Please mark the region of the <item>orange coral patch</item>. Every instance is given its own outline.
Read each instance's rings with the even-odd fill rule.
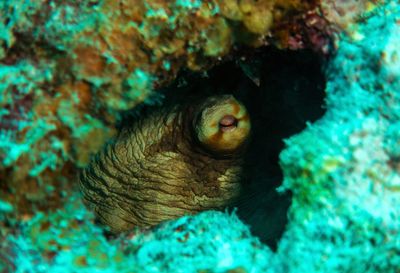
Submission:
[[[74,52],[79,60],[79,69],[82,75],[87,76],[97,76],[101,74],[105,67],[105,62],[104,58],[100,55],[99,51],[93,48],[89,47],[79,47],[74,50]]]

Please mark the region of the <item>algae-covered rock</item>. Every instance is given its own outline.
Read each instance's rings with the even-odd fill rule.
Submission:
[[[281,162],[285,177],[283,187],[293,191],[293,204],[289,211],[290,221],[288,228],[280,244],[277,256],[285,255],[282,261],[288,272],[396,272],[400,269],[399,246],[400,211],[399,174],[395,155],[398,144],[394,132],[399,114],[399,87],[400,71],[396,59],[400,49],[396,46],[400,29],[397,23],[400,15],[398,3],[392,2],[374,11],[373,16],[364,22],[358,24],[353,33],[341,37],[337,54],[328,67],[327,104],[327,113],[323,118],[300,134],[287,140],[287,149],[281,154]]]
[[[289,47],[287,34],[307,12],[317,13],[318,1],[234,1],[212,1],[188,0],[182,1],[106,0],[94,1],[90,0],[70,1],[13,0],[0,2],[0,116],[1,120],[0,127],[0,177],[8,185],[1,192],[2,197],[14,203],[22,210],[35,206],[42,209],[46,207],[46,198],[52,198],[54,206],[63,204],[55,192],[69,188],[67,182],[60,186],[60,181],[73,180],[78,168],[85,166],[91,158],[116,131],[114,126],[121,118],[121,113],[129,110],[141,103],[158,104],[154,90],[171,82],[181,70],[204,71],[233,54],[239,46],[258,47],[268,44],[275,44],[285,48]],[[316,32],[325,38],[314,43],[305,35],[298,35],[299,41],[291,42],[298,48],[327,49],[329,33],[327,24],[320,23],[321,18],[317,26],[323,26]],[[54,192],[45,191],[47,186],[58,189]],[[232,13],[239,8],[240,16],[236,18]],[[300,29],[308,29],[303,23]]]
[[[400,184],[399,167],[400,67],[399,63],[400,5],[397,1],[361,1],[360,5],[339,1],[323,1],[321,17],[312,7],[320,2],[268,1],[268,8],[253,11],[252,1],[174,1],[167,5],[162,1],[119,1],[120,6],[110,1],[58,1],[35,14],[40,1],[16,1],[15,8],[1,3],[0,14],[7,14],[9,19],[2,21],[0,79],[2,98],[1,149],[5,151],[0,156],[3,162],[0,209],[1,229],[0,269],[6,272],[269,272],[361,272],[395,273],[400,271]],[[204,69],[228,52],[233,44],[240,43],[256,46],[272,33],[278,47],[296,49],[304,47],[323,49],[329,43],[324,39],[331,34],[330,23],[342,29],[334,43],[336,50],[326,62],[326,114],[298,134],[285,140],[286,146],[280,156],[280,163],[283,173],[283,184],[278,190],[292,192],[292,202],[288,212],[288,222],[275,252],[251,235],[248,228],[234,214],[210,211],[164,223],[148,230],[136,229],[116,237],[111,236],[95,223],[91,213],[85,209],[75,189],[68,191],[75,180],[67,178],[76,173],[76,165],[86,165],[90,152],[97,150],[110,135],[121,110],[134,106],[134,100],[144,100],[152,84],[163,84],[162,71],[171,71],[173,78],[180,67]],[[46,212],[33,214],[29,204],[48,202]],[[273,20],[253,21],[245,16],[259,16],[269,12],[273,13]],[[48,211],[53,201],[59,205],[59,210]],[[21,211],[21,195],[29,200],[22,202],[28,209]],[[203,33],[208,33],[216,39],[208,42]],[[67,27],[58,29],[58,20]],[[99,138],[98,143],[91,143],[94,137]],[[202,56],[204,48],[209,56]]]
[[[164,223],[152,231],[144,233],[131,233],[110,240],[104,237],[102,229],[91,222],[92,218],[83,206],[79,196],[73,196],[62,210],[45,215],[40,213],[33,218],[21,225],[19,234],[8,237],[0,258],[7,270],[13,268],[12,272],[94,272],[234,272],[265,272],[270,266],[272,252],[256,238],[252,237],[248,228],[233,214],[218,212],[204,212],[195,217],[183,217],[177,221]],[[3,252],[7,249],[8,253]]]

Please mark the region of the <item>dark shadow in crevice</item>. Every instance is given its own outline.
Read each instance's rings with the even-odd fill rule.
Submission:
[[[287,220],[287,211],[291,202],[290,193],[278,194],[276,190],[282,183],[282,171],[279,165],[279,155],[284,147],[284,139],[302,131],[305,127],[307,122],[313,122],[317,120],[324,114],[325,78],[323,71],[323,60],[316,54],[311,51],[283,51],[268,47],[253,52],[251,56],[246,56],[244,61],[239,61],[243,58],[218,66],[209,72],[209,85],[221,92],[232,93],[245,104],[250,113],[252,124],[252,136],[245,161],[244,182],[243,180],[244,192],[236,205],[238,216],[250,226],[252,232],[273,249],[276,249],[277,243],[284,231]]]
[[[251,232],[274,250],[285,229],[287,222],[287,211],[291,202],[290,193],[278,194],[276,190],[282,183],[282,171],[279,165],[279,155],[284,147],[284,139],[302,131],[305,127],[307,122],[313,122],[317,120],[324,114],[325,80],[323,69],[323,61],[320,56],[310,51],[283,51],[268,46],[257,50],[252,50],[250,54],[234,56],[232,60],[219,65],[207,72],[197,73],[182,71],[176,81],[166,88],[157,93],[165,95],[164,104],[171,104],[178,103],[191,97],[230,93],[245,104],[251,116],[252,128],[252,136],[245,159],[243,186],[243,193],[240,199],[234,206],[239,217],[250,226]],[[133,112],[129,112],[123,120],[130,119]]]

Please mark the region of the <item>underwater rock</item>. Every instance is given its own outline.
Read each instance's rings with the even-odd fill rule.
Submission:
[[[156,96],[151,97],[155,88],[162,87],[174,80],[180,70],[203,71],[232,56],[241,47],[254,48],[270,44],[277,45],[282,48],[312,48],[326,52],[329,36],[328,25],[318,28],[312,27],[313,37],[324,37],[320,39],[300,38],[304,35],[298,30],[295,43],[289,34],[305,14],[318,10],[319,1],[247,1],[218,0],[212,1],[189,0],[165,1],[122,0],[39,1],[12,0],[0,2],[0,120],[0,179],[7,182],[5,188],[0,191],[1,196],[21,210],[32,208],[45,209],[48,198],[52,200],[52,207],[63,204],[58,192],[72,190],[69,181],[73,180],[78,168],[86,166],[91,155],[95,154],[109,138],[116,134],[115,125],[121,117],[121,112],[129,110],[141,103],[157,104],[160,98]],[[301,23],[301,30],[307,29],[309,25]]]
[[[330,63],[327,70],[327,111],[324,117],[299,134],[287,140],[287,148],[281,153],[281,162],[284,174],[284,183],[282,189],[289,189],[293,194],[292,205],[289,211],[289,224],[279,244],[276,256],[285,272],[349,272],[394,273],[400,271],[400,197],[399,186],[400,178],[396,154],[399,146],[398,135],[393,133],[398,126],[400,99],[399,93],[400,83],[399,49],[398,45],[400,29],[399,25],[400,7],[398,1],[387,1],[387,3],[374,10],[348,32],[342,33],[337,53]]]
[[[326,114],[299,134],[286,139],[286,147],[279,158],[284,175],[284,184],[279,190],[291,191],[292,199],[285,231],[274,253],[249,234],[249,229],[233,215],[219,212],[207,212],[165,223],[147,231],[124,235],[116,239],[105,238],[102,229],[94,224],[89,212],[81,204],[73,206],[80,199],[67,194],[63,208],[52,212],[18,215],[22,219],[16,223],[6,222],[1,226],[4,245],[0,250],[0,268],[17,272],[207,272],[229,272],[312,273],[316,272],[395,273],[400,271],[399,159],[400,103],[399,25],[400,7],[398,1],[371,1],[377,4],[371,11],[367,5],[352,5],[351,1],[324,1],[336,6],[328,20],[345,29],[336,39],[337,51],[327,63]],[[104,99],[85,95],[95,93],[86,78],[77,85],[88,103],[78,106],[66,102],[74,101],[68,92],[52,101],[40,83],[48,84],[48,78],[31,75],[26,71],[43,71],[42,62],[18,63],[18,71],[23,71],[17,87],[30,93],[45,94],[42,101],[22,96],[18,98],[24,106],[34,105],[37,110],[46,105],[38,102],[57,102],[51,109],[81,109]],[[55,123],[54,135],[52,145],[21,147],[36,160],[38,151],[53,151],[65,147],[56,140],[68,141],[76,128],[72,126],[64,134],[59,134],[59,123]],[[15,121],[31,118],[26,124],[34,125],[42,116],[20,114],[31,107],[23,107],[8,118],[14,122],[7,123],[6,146],[15,144]],[[18,189],[32,166],[25,163],[30,161],[19,156],[1,175],[2,182],[17,176],[20,164],[26,166],[22,174],[10,188]],[[145,90],[156,78],[150,67],[161,67],[155,56],[143,69],[132,74],[133,82],[139,81]],[[106,120],[113,121],[117,112],[109,108],[95,108],[98,112],[86,109],[78,113],[91,113],[106,128],[113,127]],[[4,203],[11,206],[1,213],[5,220],[17,212],[12,191],[2,185],[2,195],[6,196]],[[162,1],[152,1],[152,8],[160,12],[145,14],[150,17],[160,19],[162,26],[169,18],[161,11]],[[34,126],[21,128],[19,144],[25,139],[36,141],[39,134],[28,134],[33,127],[39,132],[49,132]],[[128,104],[108,97],[116,109],[133,106],[134,92],[127,95]],[[20,193],[29,192],[33,201],[47,197],[42,191],[22,188]],[[279,41],[294,41],[294,48],[303,46],[303,38],[291,40],[284,30]],[[230,20],[238,20],[237,28],[246,27],[240,20],[240,14],[233,5]],[[355,16],[340,16],[346,3],[355,8]],[[127,7],[122,0],[123,8],[139,17],[141,5]],[[67,119],[68,115],[59,114],[56,118],[71,125],[76,119]],[[189,4],[193,8],[198,1],[175,1],[182,7]],[[4,64],[14,67],[12,50]],[[83,65],[85,73],[103,71],[93,64],[93,71]],[[24,24],[15,25],[13,20],[7,26],[24,29]],[[44,155],[42,159],[48,159],[47,164],[54,163],[54,157]],[[159,42],[156,38],[152,48],[160,50]],[[53,18],[68,18],[68,11]],[[30,14],[26,11],[17,15],[25,19]],[[289,5],[298,1],[276,1]],[[91,49],[79,56],[90,56]],[[225,23],[220,21],[217,27],[224,28]],[[18,154],[14,153],[6,153],[7,158]],[[231,124],[229,117],[222,124]],[[14,71],[7,79],[19,74]],[[244,33],[233,28],[232,33]],[[62,76],[55,83],[64,82]],[[59,175],[45,174],[53,178]],[[36,142],[48,143],[47,139]],[[273,24],[280,20],[274,17]],[[227,37],[228,30],[222,37]]]
[[[108,144],[81,174],[80,182],[85,199],[102,222],[110,227],[113,232],[129,230],[135,227],[147,227],[155,225],[163,221],[205,210],[224,208],[233,203],[240,193],[241,168],[245,146],[250,134],[250,119],[245,107],[231,95],[219,95],[181,105],[173,105],[141,117],[128,127],[123,129],[113,142]]]
[[[102,228],[93,224],[91,215],[83,205],[79,196],[75,195],[70,197],[69,202],[60,210],[46,214],[39,213],[29,221],[21,223],[18,234],[9,236],[0,249],[0,269],[7,272],[24,273],[35,273],[58,272],[62,273],[81,272],[102,272],[106,273],[119,272],[127,273],[142,272],[264,272],[271,266],[272,252],[251,235],[248,228],[233,214],[212,211],[200,213],[196,217],[188,216],[175,221],[166,222],[150,232],[125,234],[117,238],[111,240],[104,237]]]

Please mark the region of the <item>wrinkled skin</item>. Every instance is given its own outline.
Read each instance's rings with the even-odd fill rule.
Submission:
[[[250,123],[248,114],[244,106],[230,95],[213,96],[194,103],[175,106],[159,110],[137,120],[130,126],[121,130],[118,136],[101,151],[81,174],[80,179],[81,188],[87,205],[92,208],[100,221],[110,227],[111,232],[120,232],[136,227],[149,227],[166,220],[211,209],[221,209],[235,202],[241,191],[242,156],[250,133]]]

